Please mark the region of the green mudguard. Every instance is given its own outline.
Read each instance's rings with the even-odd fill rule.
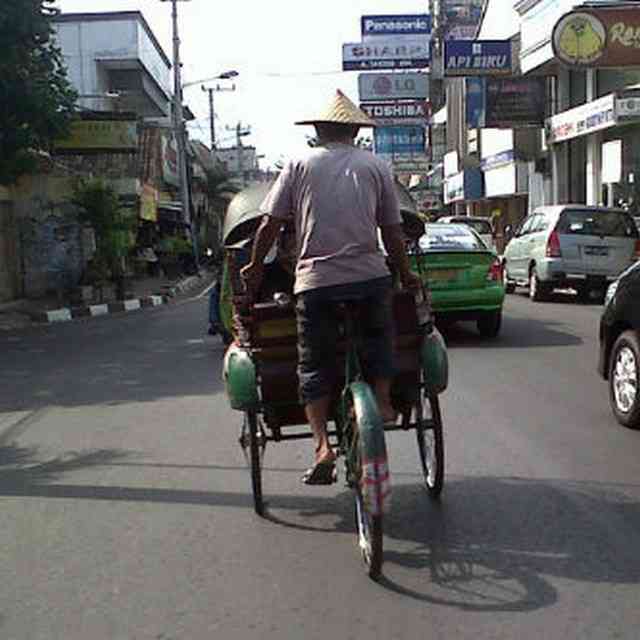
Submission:
[[[353,382],[349,387],[353,399],[354,409],[356,414],[360,437],[362,441],[363,449],[367,458],[374,459],[386,457],[386,449],[383,423],[378,409],[377,402],[370,386],[363,382]]]
[[[259,403],[259,398],[256,371],[255,365],[248,351],[236,345],[232,344],[227,350],[224,360],[223,371],[223,379],[231,407],[237,410],[248,410],[256,408]]]
[[[446,346],[443,338],[439,331],[434,327],[432,332],[424,337],[422,346],[421,359],[426,387],[427,393],[436,395],[445,391],[448,385],[449,371],[448,356]]]

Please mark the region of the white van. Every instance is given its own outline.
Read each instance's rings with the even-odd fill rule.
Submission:
[[[638,229],[631,215],[623,210],[578,204],[539,207],[522,222],[504,250],[504,263],[507,292],[512,293],[517,285],[529,286],[529,295],[532,300],[542,300],[556,288],[573,288],[583,297],[588,297],[595,292],[603,299],[608,284],[640,257],[640,242]]]

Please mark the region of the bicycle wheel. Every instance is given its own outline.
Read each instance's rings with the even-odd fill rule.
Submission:
[[[373,393],[367,384],[360,382],[351,384],[351,392],[347,408],[349,419],[348,431],[351,435],[348,478],[355,494],[355,518],[359,548],[371,578],[376,579],[380,576],[383,560],[383,512],[390,493],[390,485],[384,429]]]
[[[442,491],[444,480],[444,445],[443,430],[439,399],[437,395],[428,395],[421,390],[418,395],[416,407],[416,434],[419,454],[426,488],[431,498],[438,499]]]
[[[244,413],[246,422],[247,420],[249,431],[249,441],[252,487],[254,503],[254,511],[260,516],[264,516],[264,506],[262,492],[261,465],[261,447],[257,413],[251,410]]]

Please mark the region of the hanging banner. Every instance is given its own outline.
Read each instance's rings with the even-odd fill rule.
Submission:
[[[512,53],[512,41],[484,40],[449,40],[444,42],[444,76],[473,76],[484,75],[488,76],[509,75],[513,74]]]
[[[625,67],[640,67],[640,8],[627,3],[625,6],[596,8],[582,7],[578,10],[572,11],[560,18],[553,29],[552,40],[554,55],[567,66],[580,68]]]
[[[139,217],[144,220],[156,222],[158,218],[158,210],[159,194],[157,189],[150,185],[145,183],[142,188],[142,192],[140,196],[140,206]]]
[[[164,182],[170,185],[178,187],[180,184],[177,144],[173,132],[169,130],[165,130],[162,134],[162,170]]]

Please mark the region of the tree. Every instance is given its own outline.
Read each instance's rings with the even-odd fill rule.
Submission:
[[[77,95],[69,83],[61,52],[54,40],[51,20],[59,11],[52,6],[54,0],[2,0],[2,8],[0,12],[0,67],[0,184],[11,184],[21,175],[34,170],[37,160],[36,152],[50,150],[53,141],[67,134]]]
[[[76,183],[71,201],[78,209],[78,218],[80,222],[93,228],[96,241],[96,254],[93,260],[93,269],[103,273],[105,278],[111,277],[117,280],[122,274],[121,260],[127,253],[129,249],[130,235],[135,226],[135,220],[126,214],[121,207],[118,196],[114,189],[101,179],[81,179]]]

